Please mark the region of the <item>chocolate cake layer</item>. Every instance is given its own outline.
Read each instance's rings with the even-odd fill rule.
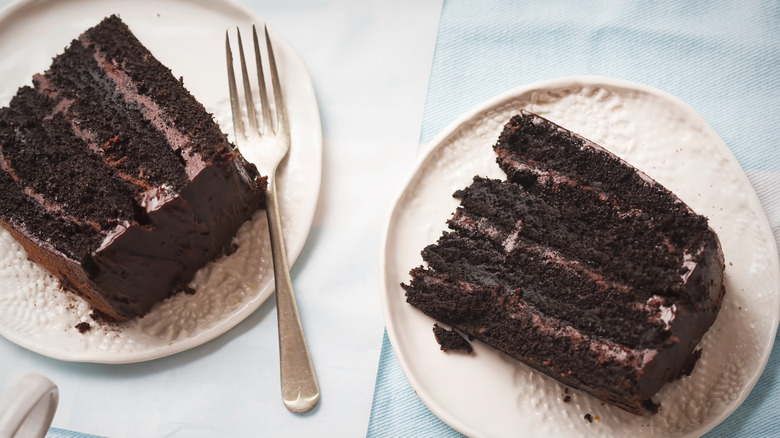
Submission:
[[[689,371],[698,354],[693,349],[716,318],[723,295],[723,257],[717,237],[707,225],[706,218],[698,215],[662,186],[602,148],[534,114],[525,112],[509,121],[495,147],[500,165],[508,174],[507,182],[476,177],[470,186],[454,194],[461,202],[439,241],[421,252],[427,265],[412,269],[410,284],[403,284],[408,302],[430,316],[496,348],[561,382],[583,390],[637,415],[657,408],[651,397],[666,383]]]
[[[183,86],[136,38],[117,16],[111,16],[73,41],[44,74],[33,77],[34,87],[21,87],[7,108],[0,108],[0,221],[25,248],[30,258],[55,274],[65,287],[81,295],[106,316],[122,321],[148,312],[155,303],[185,288],[197,270],[227,249],[236,231],[263,203],[265,180],[232,146],[205,109]]]

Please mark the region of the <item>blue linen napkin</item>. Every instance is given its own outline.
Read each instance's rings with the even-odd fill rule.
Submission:
[[[46,435],[46,438],[102,438],[102,437],[95,435],[88,434],[80,432],[72,431],[64,429],[56,428],[51,427]]]
[[[780,150],[776,146],[780,133],[780,66],[780,3],[770,0],[691,2],[667,0],[653,2],[629,1],[581,2],[577,1],[445,0],[440,20],[420,138],[424,145],[458,116],[484,100],[512,88],[538,80],[577,75],[602,75],[643,83],[667,91],[691,105],[712,125],[733,151],[754,186],[770,220],[776,239],[780,236]],[[436,418],[420,401],[407,383],[385,334],[383,342],[369,427],[368,437],[405,436],[428,437],[452,437],[461,435]],[[709,437],[734,436],[780,436],[780,341],[776,340],[774,349],[764,373],[744,403],[729,418],[705,436]]]

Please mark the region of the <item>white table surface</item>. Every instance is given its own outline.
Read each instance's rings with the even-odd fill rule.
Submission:
[[[441,4],[440,0],[318,0],[244,0],[244,4],[265,18],[299,53],[310,70],[321,111],[323,131],[323,174],[320,198],[309,238],[291,273],[304,326],[323,395],[317,408],[308,414],[291,414],[282,406],[279,389],[277,332],[274,299],[268,300],[259,310],[225,335],[198,348],[163,359],[128,365],[67,363],[40,356],[0,338],[0,391],[28,372],[40,372],[55,381],[60,389],[60,402],[53,427],[112,437],[167,436],[308,436],[329,437],[365,436],[370,410],[384,325],[379,304],[379,259],[381,235],[388,210],[417,153],[421,121]],[[0,0],[0,9],[12,3],[8,0]]]

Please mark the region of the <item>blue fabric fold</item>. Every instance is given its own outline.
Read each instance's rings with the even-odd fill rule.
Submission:
[[[385,332],[382,345],[379,369],[377,376],[369,426],[367,436],[372,437],[390,437],[447,438],[462,437],[463,435],[452,429],[430,412],[420,400],[409,385],[393,351],[387,333]]]
[[[46,435],[46,438],[104,438],[99,436],[64,429],[56,428],[51,427]]]
[[[776,239],[780,233],[780,151],[775,144],[780,135],[780,112],[775,108],[780,101],[780,2],[759,0],[745,1],[682,2],[669,0],[653,2],[634,1],[580,2],[576,1],[446,0],[442,10],[420,136],[421,145],[428,142],[457,117],[479,103],[512,88],[539,80],[578,75],[601,75],[642,83],[670,92],[696,109],[725,140],[747,173],[767,213]],[[398,436],[447,437],[461,435],[433,416],[409,387],[385,334],[378,372],[368,434],[372,437]],[[726,420],[705,436],[780,436],[780,354],[777,339],[766,369],[745,402]]]

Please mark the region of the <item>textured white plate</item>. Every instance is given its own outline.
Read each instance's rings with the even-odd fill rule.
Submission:
[[[726,144],[696,112],[677,98],[646,86],[600,77],[575,77],[535,83],[498,96],[458,119],[432,142],[431,150],[420,160],[389,217],[383,259],[383,307],[389,337],[409,383],[424,403],[445,422],[469,436],[486,437],[534,436],[699,436],[723,420],[744,400],[761,373],[770,354],[780,314],[780,273],[775,242],[765,215],[748,180]],[[419,250],[437,240],[458,203],[450,194],[470,183],[473,175],[506,178],[495,162],[492,148],[504,123],[522,107],[538,113],[606,147],[670,189],[697,212],[707,216],[721,240],[726,260],[725,283],[727,292],[720,315],[699,345],[704,351],[691,376],[668,384],[656,397],[662,408],[655,416],[640,417],[624,412],[577,390],[568,390],[572,401],[563,403],[565,386],[476,341],[474,355],[441,353],[432,333],[433,320],[407,304],[400,283],[409,281],[408,270],[423,263]],[[583,419],[586,413],[597,419],[590,423]]]
[[[63,360],[111,363],[137,362],[162,357],[200,345],[226,332],[256,310],[273,292],[273,277],[265,214],[260,212],[238,232],[238,251],[203,268],[193,282],[197,291],[194,295],[180,294],[158,305],[147,316],[119,325],[105,326],[94,323],[89,317],[90,309],[83,300],[61,290],[54,278],[26,259],[26,255],[6,231],[0,232],[0,334],[13,342],[44,355]],[[182,75],[186,87],[213,113],[224,131],[232,137],[232,131],[225,62],[225,30],[230,28],[234,39],[236,25],[249,35],[252,23],[262,24],[263,20],[238,4],[228,1],[128,0],[107,2],[96,0],[39,1],[17,2],[0,13],[0,106],[6,106],[19,86],[31,83],[32,75],[47,69],[53,57],[62,52],[72,39],[110,14],[117,13],[152,53],[178,77]],[[322,159],[322,140],[319,110],[308,70],[293,48],[269,27],[275,50],[292,129],[292,145],[289,157],[279,168],[279,196],[290,260],[294,262],[303,247],[311,225],[319,193]],[[91,322],[93,328],[82,335],[73,327],[83,321]]]

